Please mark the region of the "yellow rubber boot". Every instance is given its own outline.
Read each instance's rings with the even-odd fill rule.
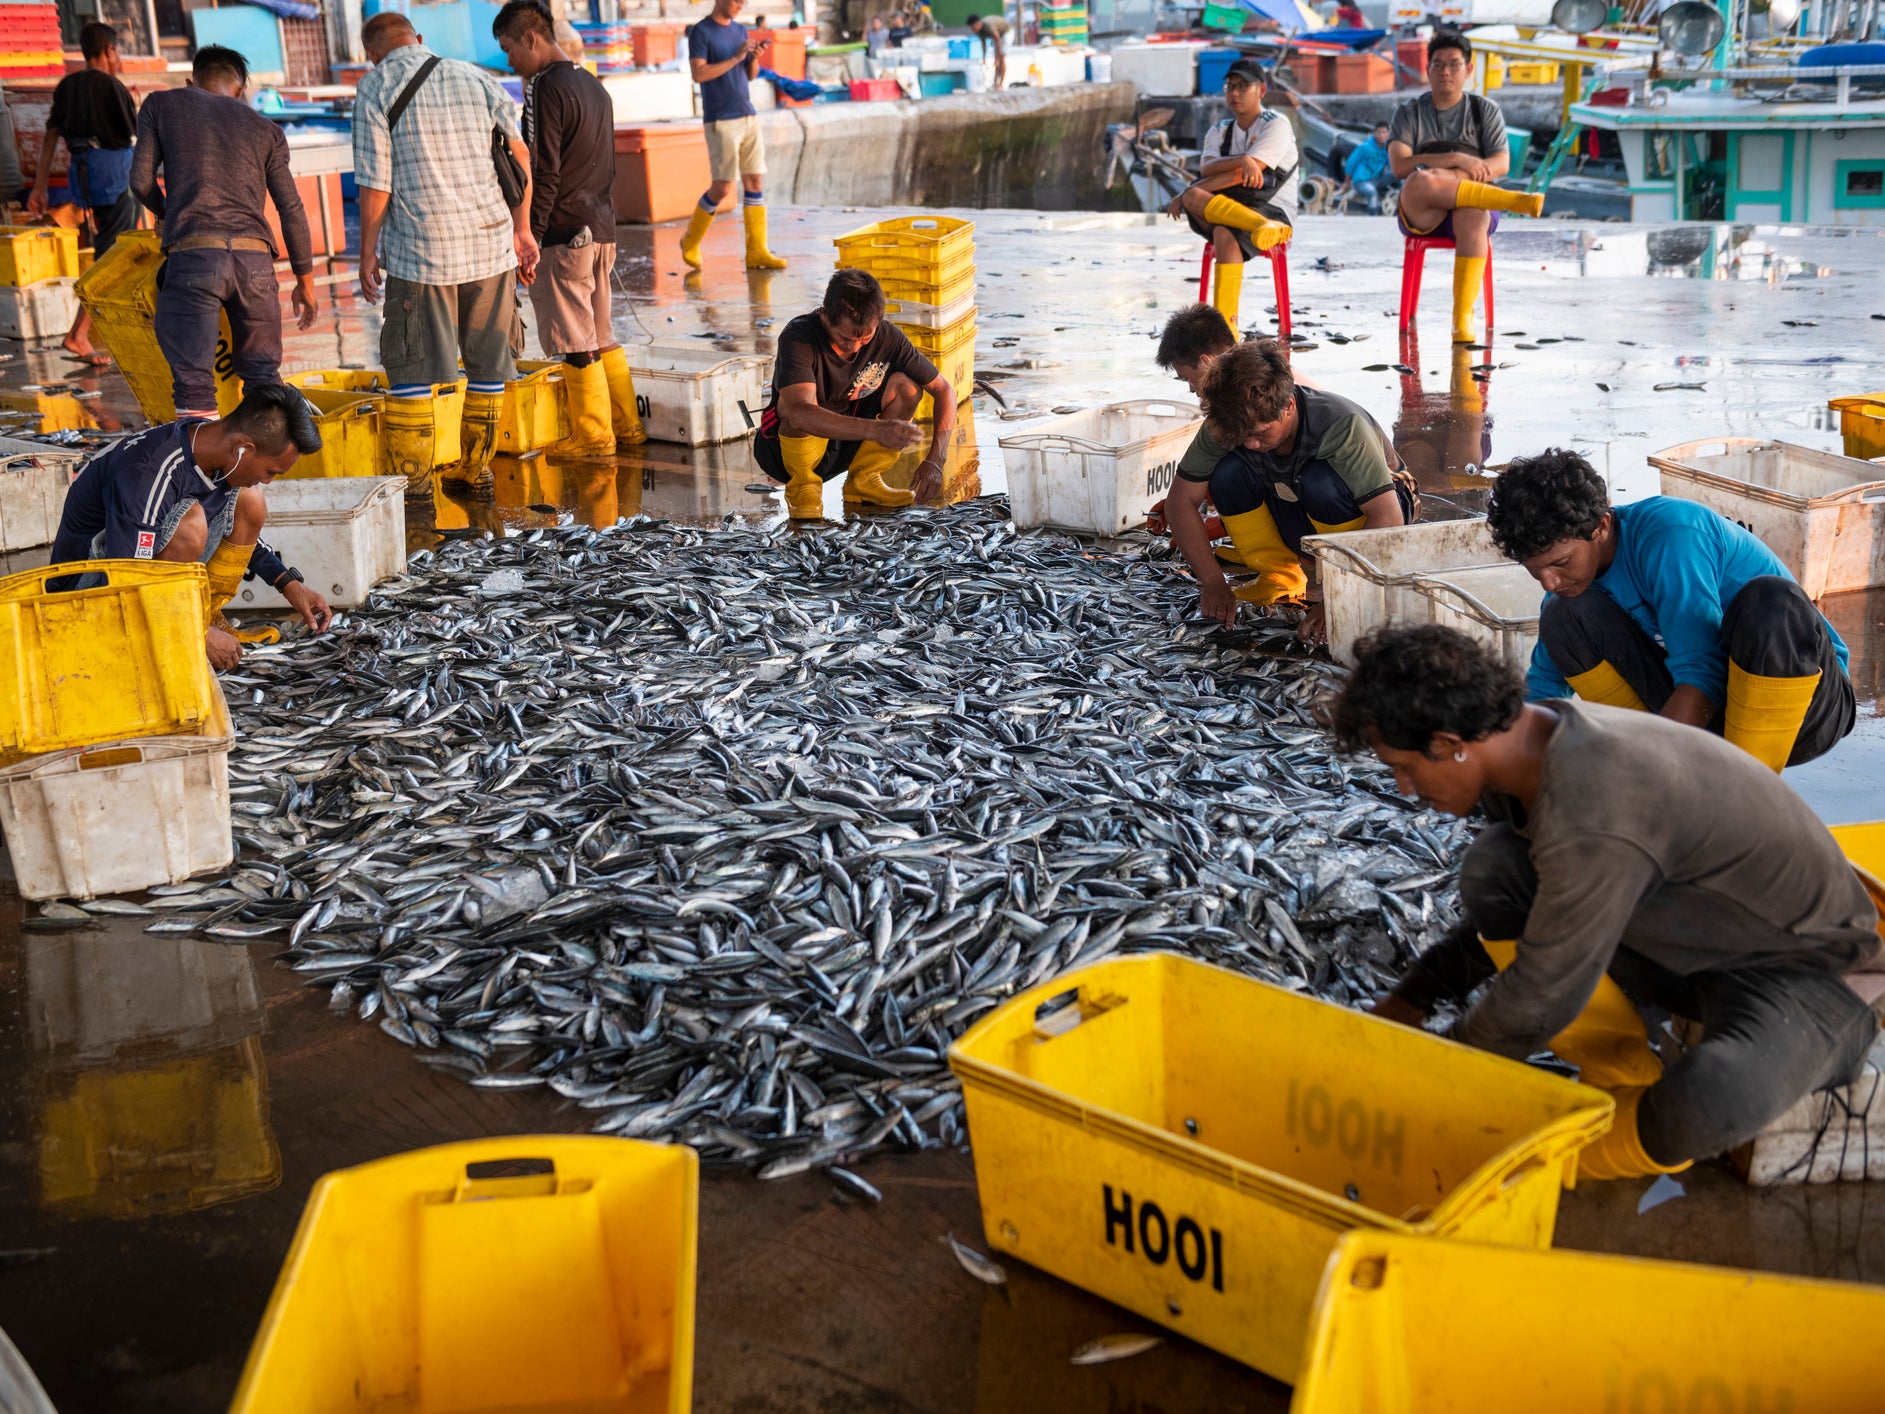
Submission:
[[[700,247],[716,213],[703,208],[697,203],[691,215],[689,224],[681,242],[681,254],[685,263],[697,270],[702,266]]]
[[[618,345],[602,351],[600,358],[607,386],[612,425],[618,450],[647,442],[647,434],[639,413],[631,370],[623,348]]]
[[[787,263],[770,252],[768,245],[767,209],[762,203],[743,206],[746,266],[753,269],[776,270],[785,268]]]
[[[794,520],[823,520],[822,480],[816,472],[828,449],[827,439],[812,437],[791,437],[780,435],[783,462],[788,474],[785,496],[790,517]]]
[[[898,453],[880,443],[864,441],[854,457],[845,481],[843,494],[845,500],[890,507],[904,507],[914,503],[915,497],[911,490],[891,488],[884,480],[884,473],[897,461]]]
[[[1260,507],[1253,511],[1221,517],[1236,549],[1242,555],[1244,564],[1258,576],[1254,583],[1239,587],[1235,592],[1239,599],[1258,604],[1268,604],[1301,597],[1306,591],[1307,579],[1299,558],[1283,540],[1267,507]]]
[[[1766,677],[1748,673],[1730,660],[1723,737],[1778,773],[1786,764],[1823,674],[1792,677]]]
[[[1576,696],[1588,702],[1646,712],[1648,706],[1608,660],[1601,660],[1597,666],[1585,672],[1567,675],[1567,680]]]
[[[1624,1179],[1680,1172],[1692,1166],[1692,1160],[1666,1166],[1656,1163],[1643,1148],[1638,1127],[1640,1101],[1647,1086],[1613,1090],[1616,1107],[1613,1127],[1578,1154],[1576,1177],[1594,1180]]]
[[[1243,262],[1219,263],[1215,267],[1212,304],[1221,314],[1235,337],[1240,330],[1239,311],[1244,272]]]
[[[261,644],[279,642],[281,637],[279,629],[273,626],[245,630],[237,628],[226,619],[224,611],[239,589],[255,549],[254,543],[240,544],[225,540],[214,549],[206,565],[208,580],[208,627],[222,628],[246,644]]]
[[[408,498],[432,495],[435,437],[433,401],[430,397],[416,398],[387,397],[382,404],[380,474],[406,479]]]
[[[1266,251],[1292,238],[1292,227],[1272,219],[1221,194],[1213,196],[1206,204],[1203,220],[1208,224],[1225,226],[1250,233],[1259,251]]]
[[[570,426],[570,436],[555,449],[563,455],[589,457],[613,456],[616,448],[606,372],[600,362],[592,362],[580,368],[565,364],[564,383]]]
[[[1458,183],[1455,204],[1459,208],[1505,212],[1537,217],[1541,215],[1544,202],[1544,193],[1533,193],[1510,190],[1490,184],[1463,180]]]
[[[1640,1013],[1614,980],[1605,975],[1578,1017],[1550,1041],[1549,1048],[1562,1059],[1578,1067],[1582,1082],[1613,1092],[1623,1088],[1649,1086],[1662,1077],[1662,1063],[1651,1049]],[[1506,971],[1516,957],[1517,943],[1512,940],[1482,940],[1481,945],[1500,972]]]
[[[490,463],[496,450],[506,394],[502,391],[467,391],[461,421],[461,459],[453,468],[441,473],[441,479],[449,483],[460,482],[468,486],[476,497],[487,500],[495,497],[495,485]]]
[[[1461,257],[1456,255],[1453,268],[1453,319],[1452,338],[1455,343],[1473,343],[1477,337],[1473,321],[1473,310],[1484,279],[1485,257]]]

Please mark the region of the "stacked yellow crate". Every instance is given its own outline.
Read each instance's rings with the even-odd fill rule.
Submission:
[[[838,267],[866,270],[879,280],[886,294],[886,315],[953,385],[959,400],[968,400],[973,386],[976,320],[973,222],[944,216],[920,216],[877,222],[835,239]],[[918,418],[928,415],[932,401],[926,396],[917,411]]]

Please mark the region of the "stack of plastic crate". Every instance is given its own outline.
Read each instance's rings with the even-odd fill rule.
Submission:
[[[862,269],[875,276],[886,292],[886,315],[951,382],[959,399],[968,399],[973,386],[976,319],[973,222],[941,215],[898,218],[869,225],[836,239],[838,268]],[[930,401],[926,396],[917,414],[926,415]]]

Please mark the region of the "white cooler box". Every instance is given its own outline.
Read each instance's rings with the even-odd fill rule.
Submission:
[[[1429,603],[1429,620],[1460,631],[1496,649],[1509,663],[1523,672],[1529,666],[1538,637],[1540,610],[1546,592],[1521,564],[1507,563],[1417,576],[1414,589]]]
[[[1427,602],[1415,590],[1416,575],[1464,567],[1506,563],[1493,544],[1486,520],[1475,518],[1305,537],[1302,549],[1318,557],[1330,652],[1338,662],[1352,666],[1354,644],[1366,633],[1378,628],[1428,622],[1432,619]]]
[[[0,553],[51,544],[56,536],[69,486],[83,460],[78,454],[49,451],[0,457]]]
[[[372,586],[405,571],[404,479],[395,477],[279,479],[266,488],[268,519],[262,536],[335,609],[363,604]],[[244,580],[229,608],[237,610],[264,610],[288,607],[279,592],[257,580]]]
[[[0,286],[0,336],[18,340],[30,341],[61,337],[71,328],[79,310],[74,277],[57,277],[22,286]]]
[[[1094,535],[1113,536],[1142,524],[1151,508],[1167,496],[1180,462],[1204,420],[1194,404],[1178,401],[1136,400],[1110,404],[1054,419],[1033,430],[999,439],[1005,458],[1012,514],[1018,527],[1050,526]]]
[[[20,894],[27,899],[82,898],[141,890],[228,867],[234,858],[227,764],[234,735],[220,685],[204,735],[146,737],[27,757],[0,769],[0,821]]]
[[[1752,438],[1715,438],[1681,443],[1648,458],[1661,474],[1661,493],[1703,504],[1750,530],[1778,556],[1811,597],[1885,585],[1885,465],[1781,442]]]
[[[696,446],[709,445],[746,437],[758,426],[760,415],[767,403],[773,359],[766,355],[732,355],[696,344],[657,344],[626,347],[639,409],[650,439]]]
[[[1189,43],[1119,44],[1110,51],[1112,81],[1132,81],[1143,96],[1187,96],[1196,94],[1199,86],[1197,67],[1198,54],[1206,45]]]

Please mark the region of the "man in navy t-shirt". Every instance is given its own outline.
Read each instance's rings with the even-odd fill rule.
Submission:
[[[714,10],[688,30],[688,50],[692,75],[701,88],[702,112],[710,159],[711,184],[693,213],[681,246],[683,259],[696,270],[702,266],[700,246],[718,208],[737,179],[742,183],[747,267],[778,270],[786,264],[769,251],[763,189],[765,158],[759,123],[749,95],[749,81],[758,76],[761,56],[771,40],[755,38],[736,20],[746,0],[715,0]]]

